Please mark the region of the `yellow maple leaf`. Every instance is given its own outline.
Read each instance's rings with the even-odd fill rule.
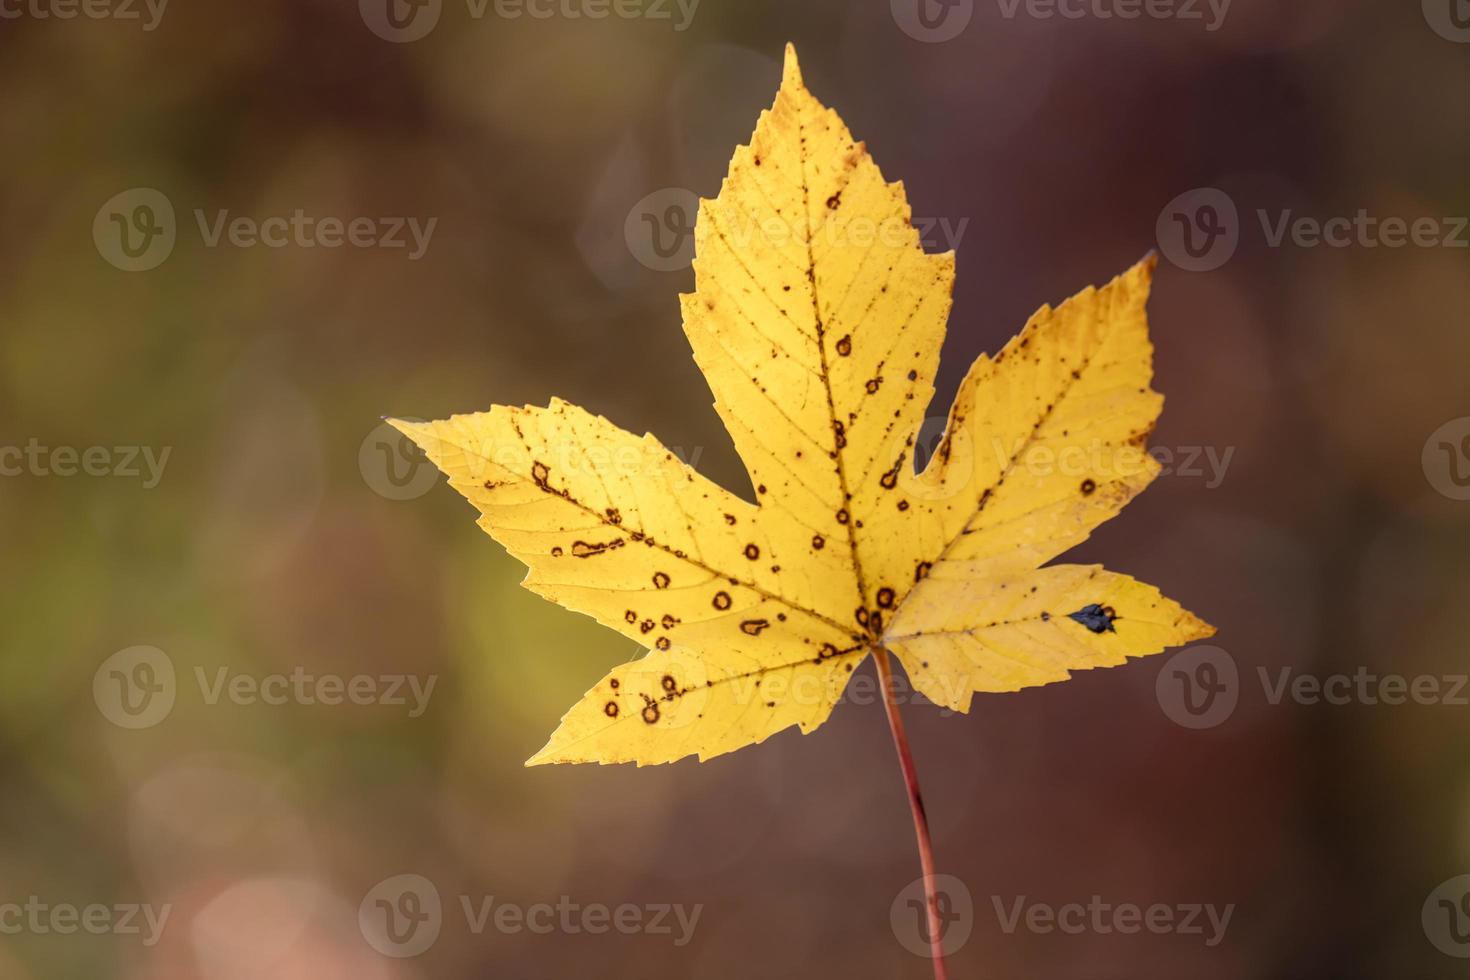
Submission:
[[[1210,636],[1214,630],[1151,587],[1097,566],[1041,566],[1083,540],[1149,484],[1160,468],[1144,449],[1163,401],[1154,390],[1145,308],[1154,262],[1147,259],[1102,289],[1088,289],[1056,309],[1042,308],[996,358],[979,357],[960,388],[939,447],[923,473],[915,470],[913,449],[929,403],[951,301],[955,255],[924,252],[901,183],[889,183],[840,118],[807,92],[789,46],[782,85],[747,146],[738,147],[718,198],[701,202],[696,228],[695,292],[681,297],[685,331],[757,493],[753,504],[703,478],[650,435],[637,436],[560,399],[546,407],[502,408],[431,423],[396,422],[480,512],[480,526],[529,567],[526,587],[625,634],[650,649],[645,657],[613,669],[569,711],[547,745],[528,762],[664,763],[695,754],[704,759],[760,741],[794,724],[807,733],[826,720],[853,671],[868,656],[898,655],[917,690],[936,703],[966,711],[974,693],[1016,691]]]

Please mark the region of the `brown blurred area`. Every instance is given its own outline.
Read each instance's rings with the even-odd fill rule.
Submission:
[[[970,361],[1001,346],[1036,308],[1108,279],[1156,247],[1164,252],[1150,315],[1166,409],[1154,442],[1176,465],[1077,554],[1155,583],[1221,630],[1211,642],[1238,671],[1230,717],[1197,728],[1177,722],[1168,655],[1011,696],[979,696],[965,717],[906,705],[941,867],[968,888],[973,930],[949,964],[954,978],[1453,978],[1470,952],[1470,906],[1442,888],[1470,871],[1470,706],[1271,699],[1278,675],[1464,677],[1470,581],[1470,438],[1470,249],[1449,245],[1271,243],[1276,221],[1367,214],[1452,225],[1468,213],[1470,56],[1461,1],[1235,0],[1222,20],[1154,17],[1040,16],[1022,0],[928,1],[918,22],[912,0],[642,0],[638,16],[588,17],[590,0],[557,0],[544,19],[453,0],[412,7],[403,0],[95,1],[106,15],[63,18],[69,0],[0,0],[0,447],[37,447],[0,486],[0,977],[238,978],[669,977],[928,977],[889,912],[918,869],[904,794],[879,704],[856,697],[810,737],[793,732],[700,766],[522,768],[580,694],[635,647],[517,587],[523,570],[474,526],[472,509],[381,434],[380,416],[430,418],[559,396],[661,439],[738,493],[750,488],[681,335],[677,297],[693,276],[636,235],[646,206],[656,234],[678,235],[678,194],[709,196],[777,88],[783,44],[795,41],[811,91],[837,109],[960,267],[935,416],[941,415]],[[1005,929],[1015,902],[1062,904],[1233,906],[1225,934]],[[693,931],[474,928],[462,905],[700,906]],[[426,704],[267,702],[207,694],[218,678],[290,676],[434,679]],[[383,954],[363,934],[380,884],[405,874],[432,882],[444,906],[437,941],[414,957]],[[1174,200],[1213,187],[1237,208],[1230,259],[1198,272],[1161,235]],[[240,244],[210,229],[295,215],[372,223],[369,244]],[[26,905],[169,908],[161,934],[61,928]],[[108,710],[113,688],[173,670],[172,704],[162,718]],[[70,474],[60,447],[106,449],[106,474]],[[960,17],[967,23],[944,41],[922,25]]]

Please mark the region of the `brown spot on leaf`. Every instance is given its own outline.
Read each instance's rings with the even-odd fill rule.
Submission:
[[[850,335],[846,335],[838,341],[836,345],[836,350],[839,355],[845,357],[850,355],[852,350],[852,343]]]
[[[932,562],[920,562],[916,567],[915,576],[915,582],[921,581],[926,578],[929,572],[932,568]]]
[[[747,559],[754,561],[760,557],[760,549],[755,543],[749,543],[744,549],[744,554]]]
[[[716,593],[713,599],[713,605],[715,609],[723,611],[731,608],[732,602],[730,595],[727,592],[721,591]]]
[[[604,707],[604,712],[608,717],[613,718],[618,717],[619,711],[619,707],[617,703],[609,700]]]
[[[740,625],[741,630],[748,635],[757,636],[770,625],[769,621],[764,619],[742,621]]]
[[[655,573],[653,577],[653,582],[657,589],[666,589],[669,585],[671,580],[668,574],[660,571]]]
[[[895,592],[891,587],[882,587],[877,594],[877,601],[879,606],[885,609],[892,608],[896,597]]]
[[[592,543],[581,541],[574,541],[572,547],[572,553],[574,557],[583,558],[591,557],[623,546],[624,542],[621,538],[612,541],[599,543]]]
[[[825,544],[825,539],[820,535],[814,535],[812,541],[812,546],[814,550],[821,550]]]

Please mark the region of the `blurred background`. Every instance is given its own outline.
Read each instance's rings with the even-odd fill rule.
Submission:
[[[891,179],[903,179],[931,250],[958,249],[959,286],[934,410],[941,417],[970,361],[1003,345],[1035,308],[1112,277],[1153,248],[1164,255],[1151,312],[1165,414],[1154,439],[1167,473],[1076,555],[1154,582],[1221,630],[1208,646],[1010,696],[979,696],[968,717],[905,706],[953,911],[954,978],[1319,978],[1462,977],[1470,932],[1470,717],[1464,611],[1470,603],[1469,130],[1455,111],[1470,94],[1470,11],[1462,1],[1112,0],[684,0],[264,0],[244,6],[213,0],[0,0],[0,966],[4,980],[55,978],[850,977],[929,977],[905,891],[919,872],[905,796],[871,678],[812,736],[789,733],[701,766],[522,768],[580,694],[636,647],[518,588],[522,568],[474,526],[472,509],[383,428],[380,416],[428,418],[561,396],[660,439],[738,493],[750,488],[681,335],[676,294],[692,287],[689,202],[710,195],[778,85],[783,44],[796,42],[810,89],[840,112]],[[1124,933],[1108,912],[1069,932],[1015,923],[1014,909],[1162,904],[1175,925]],[[1278,685],[1353,677],[1338,705]],[[570,908],[548,932],[512,924],[539,904]],[[625,928],[593,933],[585,911],[626,906]],[[1394,676],[1423,695],[1389,704]]]

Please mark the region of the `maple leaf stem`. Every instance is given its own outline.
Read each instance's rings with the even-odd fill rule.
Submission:
[[[908,793],[923,875],[928,923],[928,933],[935,980],[949,980],[943,952],[943,932],[931,838],[916,769],[901,716],[888,650],[876,644],[871,651],[882,683],[885,712]]]

